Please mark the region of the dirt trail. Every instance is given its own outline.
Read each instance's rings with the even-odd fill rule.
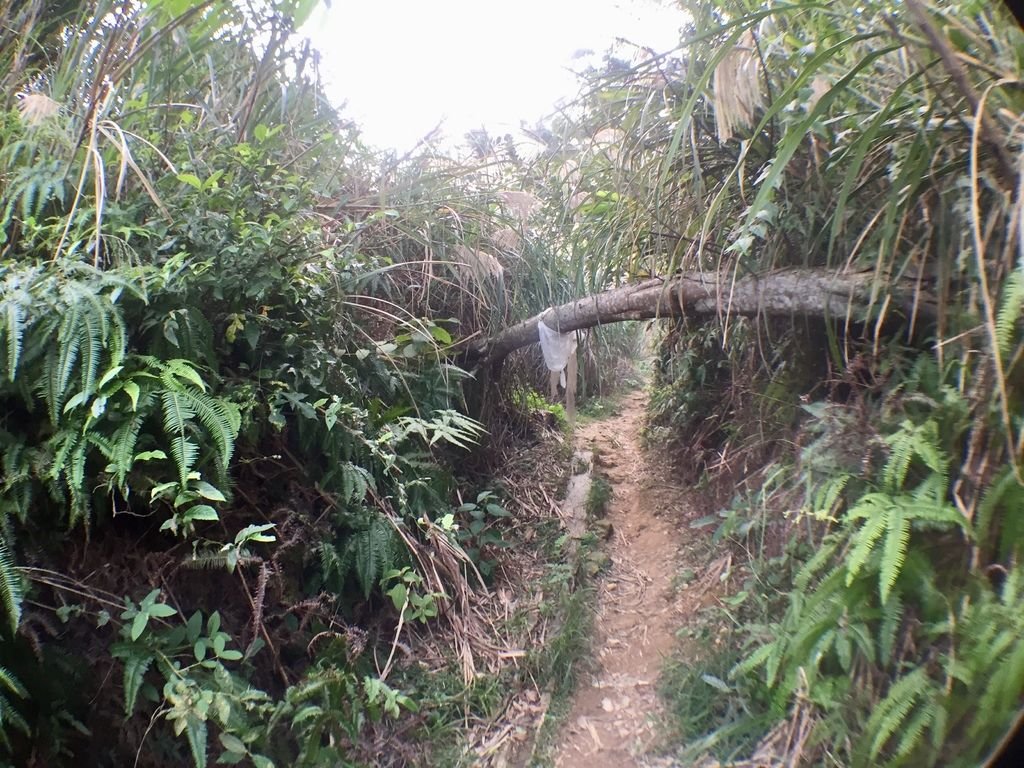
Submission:
[[[591,677],[580,682],[554,758],[557,768],[625,768],[660,764],[658,760],[644,754],[658,746],[665,722],[656,690],[660,669],[675,646],[675,632],[700,598],[689,589],[679,592],[673,587],[673,576],[697,558],[687,544],[688,522],[693,516],[684,491],[674,487],[660,457],[642,451],[639,436],[646,399],[644,392],[634,392],[623,399],[620,414],[578,428],[579,447],[596,449],[598,470],[606,476],[614,489],[607,516],[613,531],[605,547],[612,564],[600,581],[593,650],[595,670]]]

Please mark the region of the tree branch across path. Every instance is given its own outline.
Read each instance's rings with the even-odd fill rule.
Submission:
[[[826,269],[792,269],[735,278],[709,273],[688,272],[623,286],[548,309],[503,331],[476,345],[469,353],[472,359],[497,364],[517,348],[537,342],[539,321],[562,333],[616,322],[657,318],[744,315],[786,316],[795,315],[863,319],[871,313],[897,310],[909,318],[930,318],[936,314],[936,301],[921,290],[920,281],[910,278],[882,281],[872,272],[837,273]],[[884,293],[877,292],[880,285],[884,285]]]

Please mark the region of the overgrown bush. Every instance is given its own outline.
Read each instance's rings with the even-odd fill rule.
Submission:
[[[363,763],[374,732],[417,705],[387,685],[362,651],[377,633],[446,614],[474,568],[451,528],[437,524],[457,506],[451,459],[473,446],[483,429],[462,413],[461,372],[442,357],[454,339],[444,323],[421,318],[391,301],[388,271],[416,242],[393,244],[395,210],[359,198],[372,173],[389,173],[325,102],[306,47],[289,36],[311,2],[253,3],[34,2],[1,4],[0,58],[7,64],[0,122],[0,347],[0,591],[4,628],[0,648],[0,749],[15,763],[67,764],[88,753],[98,765],[239,762],[261,765],[334,765]],[[72,656],[81,658],[74,695],[54,683]]]
[[[567,142],[551,153],[552,197],[559,196],[570,259],[582,275],[606,285],[637,275],[671,275],[678,270],[712,273],[726,287],[745,275],[812,268],[874,275],[874,308],[848,317],[796,318],[788,326],[732,314],[730,290],[722,290],[712,324],[667,331],[652,396],[649,440],[676,445],[738,493],[720,528],[758,576],[745,589],[762,589],[761,611],[737,615],[745,660],[724,678],[721,659],[713,671],[733,703],[715,707],[742,713],[749,701],[771,701],[777,725],[766,727],[757,757],[835,765],[974,765],[983,759],[1016,718],[1024,685],[1018,600],[1021,492],[1021,314],[1018,200],[1021,96],[1017,89],[1024,36],[1002,6],[963,2],[774,5],[757,2],[696,4],[680,50],[662,56],[609,60],[584,99],[551,126]],[[887,293],[892,281],[910,275],[919,287],[912,305],[901,307]],[[687,716],[714,730],[715,717]]]

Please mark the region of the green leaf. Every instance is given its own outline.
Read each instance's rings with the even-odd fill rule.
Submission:
[[[70,398],[64,406],[62,412],[65,414],[71,411],[75,408],[81,405],[88,400],[89,394],[88,392],[82,391]]]
[[[236,534],[234,541],[236,545],[240,545],[245,542],[252,541],[262,543],[268,543],[276,541],[276,537],[264,534],[265,531],[273,529],[276,525],[272,524],[250,525],[245,527]]]
[[[219,520],[219,516],[217,512],[212,506],[206,505],[195,505],[182,514],[182,519],[186,521],[191,521],[195,520],[202,521],[215,521]]]
[[[176,609],[165,603],[158,603],[149,607],[147,611],[150,616],[157,618],[165,618],[176,615],[178,613]]]
[[[132,641],[136,641],[142,634],[146,628],[150,615],[147,611],[140,611],[134,618],[130,632],[130,637]]]
[[[200,480],[192,485],[191,489],[206,499],[221,502],[226,502],[226,498],[222,492],[208,482]]]
[[[123,365],[115,365],[102,376],[97,386],[98,389],[101,389],[108,383],[117,376],[124,367]]]
[[[219,734],[219,738],[224,748],[230,752],[241,754],[245,754],[247,749],[243,741],[230,733],[223,732]]]
[[[202,613],[197,609],[188,620],[186,626],[186,636],[189,642],[195,643],[199,637],[202,630]]]
[[[396,609],[400,611],[405,607],[408,595],[407,587],[404,584],[400,583],[390,589],[387,593],[391,598]]]
[[[140,386],[131,380],[123,385],[123,391],[130,397],[133,412],[137,410],[140,393]]]
[[[166,460],[168,457],[164,451],[160,450],[153,450],[141,452],[135,455],[133,462],[157,460]]]
[[[202,182],[197,175],[189,173],[179,173],[177,176],[178,180],[198,190],[202,190]]]
[[[452,338],[450,333],[442,327],[434,325],[436,326],[431,326],[430,331],[434,339],[445,345],[450,345],[452,342]]]

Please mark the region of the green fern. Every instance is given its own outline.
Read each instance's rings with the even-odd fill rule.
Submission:
[[[8,725],[25,735],[30,733],[29,725],[24,718],[12,705],[8,694],[12,694],[22,699],[27,698],[28,694],[21,682],[8,670],[0,665],[0,740],[5,746],[9,746],[8,731]]]
[[[194,463],[198,448],[187,439],[186,434],[191,428],[191,422],[198,420],[213,440],[220,468],[225,471],[229,464],[240,424],[240,415],[236,407],[227,401],[205,394],[206,386],[199,374],[187,361],[175,359],[160,365],[160,379],[165,388],[161,395],[166,433],[174,436],[172,447],[183,484]]]
[[[356,579],[362,589],[364,597],[368,597],[385,573],[394,567],[396,548],[396,535],[391,525],[381,514],[372,514],[366,525],[360,529],[353,532],[346,543],[345,552],[345,559],[350,559]]]
[[[67,167],[62,161],[54,159],[41,159],[35,163],[21,168],[11,175],[7,182],[2,197],[2,216],[0,216],[0,229],[6,229],[16,214],[20,214],[23,220],[42,217],[45,208],[50,202],[55,200],[63,205],[67,194],[66,179]],[[33,148],[25,142],[16,142],[5,154],[17,161],[17,155],[26,150],[31,152]]]
[[[325,541],[318,544],[317,551],[319,556],[322,578],[325,583],[333,583],[339,591],[341,583],[346,576],[351,565],[350,559],[343,556],[334,545]]]
[[[979,544],[984,547],[990,544],[990,537],[994,538],[997,532],[992,530],[995,524],[1002,530],[997,531],[1002,544],[1000,554],[1005,557],[1020,551],[1024,537],[1024,515],[1009,513],[1013,510],[1024,509],[1024,488],[1010,467],[1003,467],[986,490],[978,506],[975,516],[975,525]],[[1002,515],[997,515],[997,511],[1002,511]]]
[[[21,574],[19,573],[4,537],[0,534],[0,600],[3,604],[5,610],[7,623],[12,633],[17,631],[21,615],[23,596],[23,586]]]
[[[8,380],[13,382],[16,377],[24,340],[25,320],[26,314],[25,309],[21,302],[22,297],[16,294],[4,296],[1,302],[4,326],[3,331],[6,341],[6,370]]]
[[[862,523],[851,537],[852,548],[846,559],[846,584],[851,586],[875,552],[880,539],[884,541],[880,560],[875,566],[879,574],[879,593],[883,604],[888,600],[905,561],[913,523],[930,523],[942,526],[957,526],[970,536],[971,527],[966,518],[951,505],[905,495],[893,496],[883,493],[869,493],[862,497],[848,512],[846,518],[849,523]]]
[[[926,467],[941,478],[943,487],[947,485],[948,461],[938,446],[939,439],[937,422],[930,420],[921,425],[917,425],[906,419],[898,431],[884,439],[890,448],[890,456],[882,472],[883,487],[891,491],[898,491],[904,487],[911,463],[915,457],[920,459]]]
[[[127,418],[113,434],[110,441],[110,448],[106,455],[109,463],[106,469],[112,476],[118,487],[124,487],[128,473],[133,467],[135,460],[135,452],[139,437],[145,420],[141,415],[136,413]]]
[[[343,462],[340,466],[342,493],[342,498],[349,503],[358,504],[362,502],[368,491],[375,488],[374,476],[367,470],[350,462]]]
[[[937,706],[935,700],[935,686],[925,667],[919,667],[898,680],[891,686],[887,695],[876,707],[865,728],[866,736],[870,739],[869,758],[872,764],[876,764],[877,759],[894,734],[904,727],[910,714],[918,707],[926,714],[918,724],[917,735],[918,739],[926,726],[933,720]],[[905,743],[901,742],[899,751],[905,755],[917,747],[917,742]],[[906,735],[911,735],[909,728]]]
[[[965,715],[968,720],[970,741],[977,751],[983,750],[1002,736],[1016,716],[1024,686],[1024,596],[1021,589],[1024,573],[1019,565],[1007,571],[999,596],[987,588],[973,600],[964,600],[957,620],[956,633],[959,641],[957,678],[963,681],[964,690],[974,692],[983,691],[972,707]],[[974,711],[985,713],[985,717],[971,717]]]
[[[897,634],[901,625],[904,614],[904,608],[903,601],[899,594],[894,594],[884,603],[882,619],[878,633],[878,642],[880,661],[887,666],[892,663]]]
[[[1009,354],[1016,326],[1024,308],[1024,260],[1018,266],[1005,281],[996,321],[996,339],[999,352],[1004,357]]]

